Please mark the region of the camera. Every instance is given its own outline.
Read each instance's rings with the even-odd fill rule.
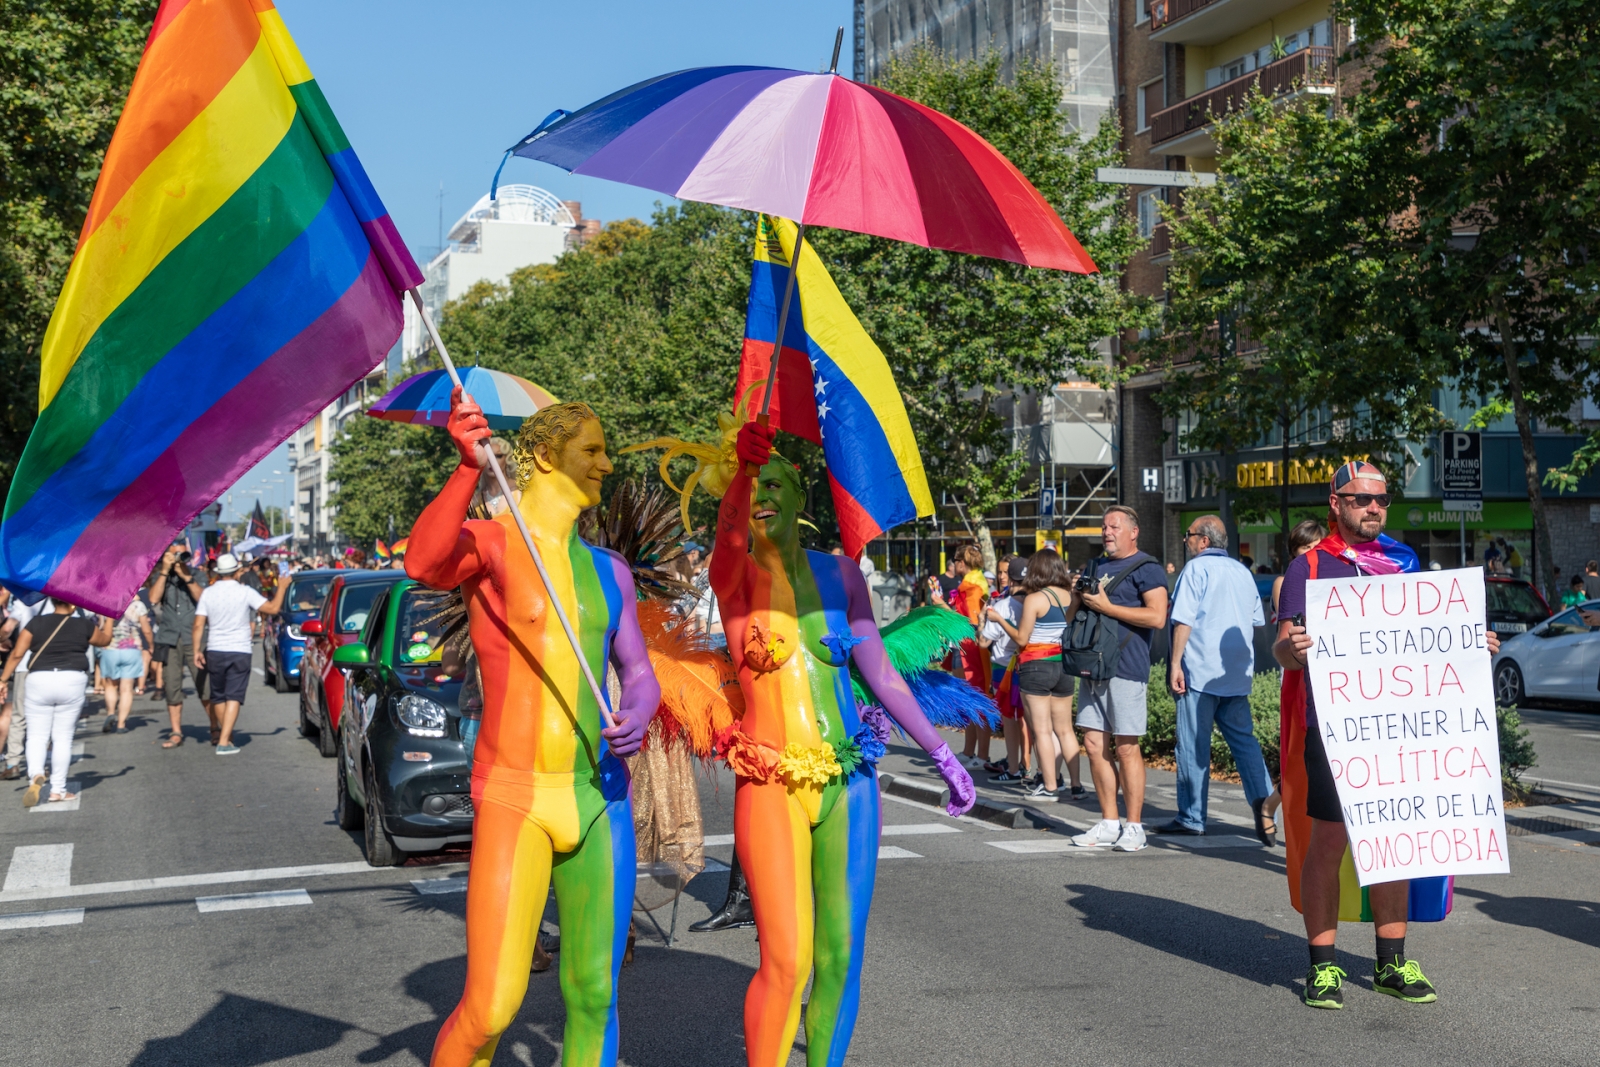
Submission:
[[[180,565],[187,566],[191,563],[194,554],[188,550],[179,554],[175,562]]]
[[[1075,577],[1072,590],[1076,593],[1090,593],[1097,592],[1099,584],[1097,579],[1088,575],[1081,573]]]

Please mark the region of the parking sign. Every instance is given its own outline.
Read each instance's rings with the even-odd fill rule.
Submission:
[[[1452,431],[1444,431],[1441,437],[1439,486],[1441,490],[1444,511],[1482,511],[1483,502],[1482,435],[1479,431]]]

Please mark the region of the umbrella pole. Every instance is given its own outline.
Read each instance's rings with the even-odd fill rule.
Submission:
[[[499,461],[492,449],[485,447],[489,465],[506,500],[511,505],[510,512],[529,552],[549,596],[549,601],[576,656],[602,716],[608,726],[614,727],[618,724],[610,711],[607,700],[582,650],[577,636],[555,591],[541,555],[521,514]],[[462,382],[417,288],[408,291],[454,386],[460,387]]]
[[[769,423],[769,409],[778,375],[781,349],[792,300],[797,284],[798,262],[805,237],[806,225],[800,222],[797,231],[797,237],[779,313],[776,337],[769,363],[769,370],[762,402],[757,417],[758,424],[766,427]],[[746,474],[754,478],[758,473],[752,464],[746,463]]]

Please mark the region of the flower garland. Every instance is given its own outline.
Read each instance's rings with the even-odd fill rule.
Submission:
[[[756,740],[734,726],[719,733],[716,746],[726,764],[737,776],[763,783],[779,780],[794,788],[809,786],[822,788],[834,779],[870,771],[887,751],[870,726],[865,726],[852,738],[815,748],[790,741],[781,752],[775,746]]]

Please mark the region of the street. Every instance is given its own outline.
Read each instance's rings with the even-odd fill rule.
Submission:
[[[1210,1064],[1360,1063],[1589,1065],[1600,1052],[1600,715],[1528,711],[1544,770],[1589,802],[1563,806],[1562,817],[1594,829],[1511,837],[1511,877],[1458,879],[1453,916],[1438,926],[1413,926],[1406,946],[1441,991],[1438,1005],[1412,1006],[1370,993],[1371,928],[1343,927],[1351,986],[1344,1012],[1312,1012],[1295,999],[1307,962],[1299,917],[1287,904],[1282,850],[1262,850],[1249,835],[1249,812],[1237,787],[1213,783],[1211,834],[1131,855],[1070,848],[1051,819],[1086,827],[1094,809],[1085,803],[1048,804],[1043,829],[950,819],[903,787],[885,797],[883,846],[852,1063],[866,1065],[1005,1063]],[[128,735],[102,735],[100,715],[80,726],[74,810],[23,809],[20,782],[0,795],[0,832],[8,868],[0,898],[0,1044],[5,1062],[39,1067],[423,1063],[463,984],[463,862],[425,862],[390,870],[366,867],[358,837],[333,825],[333,764],[296,732],[296,694],[276,695],[256,675],[241,718],[240,757],[215,758],[190,697],[187,743],[170,753],[157,747],[164,707],[140,697]],[[730,853],[732,776],[702,786],[710,863],[684,895],[672,949],[642,916],[636,961],[622,973],[621,1058],[628,1065],[742,1065],[741,1003],[758,954],[754,931],[687,933],[723,896]],[[531,975],[526,1001],[495,1062],[545,1066],[558,1062],[562,1007],[554,971]],[[1147,824],[1166,820],[1173,805],[1172,775],[1153,771]],[[933,781],[925,760],[899,747],[881,769]],[[985,798],[1015,802],[1018,794],[985,788]],[[803,1030],[791,1062],[803,1064]]]

